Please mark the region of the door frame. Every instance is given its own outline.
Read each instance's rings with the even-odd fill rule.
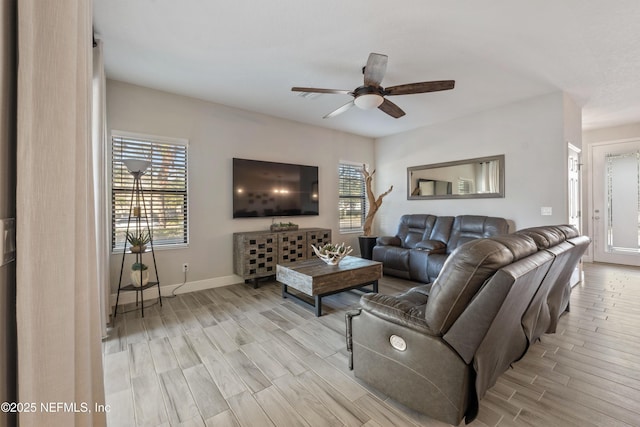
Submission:
[[[566,149],[566,160],[565,164],[567,176],[566,182],[567,186],[567,223],[571,225],[571,215],[573,206],[577,206],[577,229],[582,236],[584,227],[583,220],[584,205],[583,182],[584,178],[583,173],[583,151],[581,147],[576,146],[570,142],[567,142]],[[583,280],[582,261],[580,261],[574,270],[570,278],[570,286],[574,287]],[[571,169],[574,165],[577,170],[577,186],[574,196],[578,199],[576,204],[572,198],[571,183]],[[577,164],[569,166],[569,162],[572,152],[577,155]]]
[[[576,198],[578,196],[578,231],[583,235],[584,225],[584,187],[583,183],[584,177],[583,173],[584,157],[582,148],[576,146],[570,142],[567,143],[567,151],[566,158],[568,161],[572,150],[578,155],[578,164],[576,165],[578,169],[578,177]],[[567,188],[567,214],[571,215],[571,202],[572,204],[570,188]],[[569,171],[567,171],[567,178],[569,178]],[[567,179],[567,184],[569,184],[569,179]]]

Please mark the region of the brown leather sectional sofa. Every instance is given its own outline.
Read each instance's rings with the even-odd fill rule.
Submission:
[[[437,216],[425,214],[411,214],[401,216],[399,227],[396,235],[379,237],[376,245],[373,249],[373,260],[383,262],[383,271],[385,275],[390,275],[424,283],[430,283],[437,277],[449,255],[459,246],[473,239],[489,237],[500,234],[506,234],[510,230],[507,221],[502,218],[472,215],[450,216]]]
[[[401,295],[364,294],[361,299],[361,309],[347,313],[347,343],[355,375],[400,403],[442,421],[456,425],[465,417],[468,423],[477,416],[479,401],[500,375],[525,354],[529,346],[543,334],[554,332],[560,315],[568,308],[571,275],[590,242],[588,237],[579,235],[573,227],[563,225],[531,228],[511,234],[472,240],[454,250],[434,283],[416,287]]]

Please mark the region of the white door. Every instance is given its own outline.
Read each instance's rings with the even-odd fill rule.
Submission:
[[[594,261],[640,266],[640,206],[640,140],[599,145],[592,146],[593,172],[593,234]]]

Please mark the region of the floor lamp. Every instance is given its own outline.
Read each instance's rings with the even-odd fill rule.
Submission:
[[[153,237],[151,233],[148,214],[144,198],[144,193],[141,183],[141,178],[147,171],[151,164],[151,161],[136,159],[125,159],[121,161],[127,168],[134,178],[134,182],[131,193],[131,198],[123,251],[118,290],[114,312],[114,319],[117,314],[120,291],[136,291],[136,308],[138,305],[138,293],[140,293],[140,304],[142,317],[144,317],[144,290],[157,285],[159,303],[162,307],[162,302],[157,267],[153,245]],[[132,283],[128,285],[122,286],[122,282],[125,258],[127,257],[127,245],[132,227],[132,218],[134,223],[133,226],[135,238],[142,236],[145,231],[149,237],[149,250],[152,256],[156,280],[152,281],[148,281],[148,267],[144,270],[143,255],[146,250],[145,245],[131,246],[129,254],[135,255],[135,265],[139,266],[137,270],[132,270],[131,277]],[[142,222],[144,218],[144,225]]]

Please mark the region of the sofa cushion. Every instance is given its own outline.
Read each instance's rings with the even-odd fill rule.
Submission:
[[[414,214],[412,215],[403,215],[401,218],[398,230],[396,236],[400,238],[403,248],[412,248],[420,241],[429,239],[434,225],[436,221],[436,217],[432,215],[422,214]]]
[[[565,234],[566,239],[569,239],[574,238],[580,236],[580,234],[577,228],[571,225],[565,224],[563,225],[550,226],[559,230]]]
[[[442,270],[433,284],[425,311],[425,319],[431,330],[443,335],[467,306],[487,279],[500,268],[516,260],[536,252],[537,247],[532,239],[525,235],[504,235],[486,239],[476,239],[462,245],[452,253],[444,264]]]
[[[526,229],[518,230],[515,234],[523,234],[532,238],[539,249],[546,249],[552,246],[554,246],[566,240],[566,236],[561,230],[554,227],[532,227]]]
[[[386,320],[427,334],[432,335],[426,323],[424,313],[431,285],[428,285],[423,285],[413,288],[402,294],[396,296],[392,296],[375,293],[369,293],[362,296],[360,302],[361,308],[376,316]]]
[[[429,255],[427,261],[427,271],[426,269],[427,281],[425,282],[433,282],[437,278],[443,267],[449,255],[445,253],[433,253]]]
[[[395,236],[381,236],[376,239],[376,245],[387,246],[398,246],[398,247],[402,246],[402,241],[399,237]]]
[[[444,253],[446,250],[446,245],[444,242],[436,240],[424,240],[419,242],[415,244],[415,249],[436,253]]]
[[[451,235],[447,243],[447,252],[450,253],[463,244],[475,239],[483,238],[508,233],[508,222],[503,218],[469,215],[462,215],[455,218],[451,231]]]
[[[436,218],[432,231],[428,239],[437,241],[448,242],[450,238],[451,232],[455,218],[451,216],[440,216]]]
[[[429,279],[427,272],[428,270],[428,263],[431,258],[434,254],[428,251],[417,249],[411,249],[409,256],[409,262],[410,278],[411,280],[423,283],[430,283],[433,281]]]
[[[383,270],[384,274],[388,274],[406,279],[410,279],[409,256],[409,249],[393,246],[378,246],[378,245],[373,248],[372,257],[373,261],[383,262]]]

